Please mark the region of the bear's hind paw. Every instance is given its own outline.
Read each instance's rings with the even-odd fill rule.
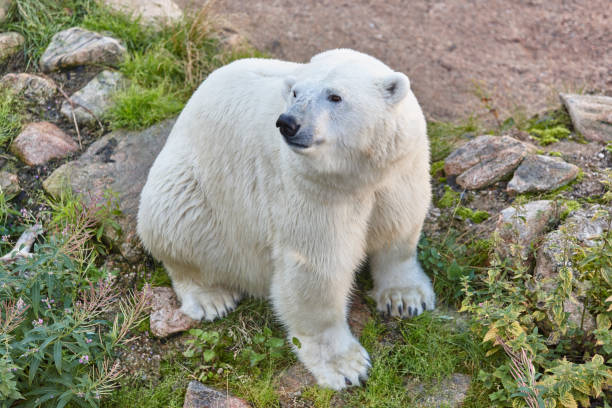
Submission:
[[[218,318],[223,318],[233,310],[237,305],[242,296],[237,292],[233,292],[223,289],[216,288],[214,289],[201,289],[197,291],[191,291],[187,296],[183,296],[183,301],[180,311],[195,320],[200,320],[203,318],[207,321],[212,321]]]

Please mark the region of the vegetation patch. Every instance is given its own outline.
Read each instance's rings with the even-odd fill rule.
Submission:
[[[65,406],[70,403],[86,406],[98,406],[100,399],[111,392],[122,373],[115,359],[115,351],[127,343],[129,331],[139,324],[149,302],[144,292],[130,292],[127,296],[119,297],[120,292],[113,287],[113,276],[97,268],[94,262],[96,248],[87,244],[95,237],[99,222],[97,216],[104,212],[101,206],[79,207],[64,204],[52,207],[48,216],[53,220],[47,225],[59,227],[49,232],[48,237],[36,245],[32,255],[0,262],[0,346],[2,353],[0,360],[0,397],[8,407],[26,398],[30,406]],[[6,254],[17,234],[39,222],[26,208],[18,211],[5,201],[0,192],[0,217],[3,221],[2,253]]]
[[[20,99],[11,91],[8,88],[0,87],[0,146],[7,146],[18,134],[22,127],[23,117],[21,110],[23,106]]]
[[[525,129],[533,138],[537,140],[540,145],[545,146],[567,138],[571,135],[573,127],[568,113],[564,109],[560,109],[545,114],[541,116],[537,116],[527,121]]]
[[[459,124],[448,122],[440,122],[432,121],[428,122],[428,134],[430,142],[431,157],[431,161],[435,163],[444,159],[454,148],[456,143],[467,136],[477,136],[481,129],[476,120],[471,118]]]

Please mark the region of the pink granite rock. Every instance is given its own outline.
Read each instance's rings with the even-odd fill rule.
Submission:
[[[465,189],[479,189],[492,184],[510,174],[516,169],[527,154],[535,149],[534,147],[508,136],[498,136],[482,135],[470,141],[454,151],[445,159],[444,170],[448,176],[457,176],[457,183]]]
[[[169,287],[153,287],[152,304],[150,319],[150,328],[153,335],[159,338],[163,338],[175,333],[187,330],[194,327],[198,322],[188,317],[179,310],[179,304],[173,289]]]
[[[26,125],[22,131],[15,139],[11,145],[11,151],[16,155],[24,162],[29,165],[41,165],[52,159],[65,157],[71,153],[78,151],[79,147],[75,141],[54,124],[47,122],[37,122]]]

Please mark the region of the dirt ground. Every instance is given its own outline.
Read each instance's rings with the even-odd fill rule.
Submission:
[[[395,69],[405,72],[411,79],[413,89],[430,119],[459,119],[475,113],[484,115],[487,111],[476,88],[483,90],[502,115],[514,114],[518,108],[525,108],[530,115],[558,104],[558,91],[594,91],[612,94],[612,3],[607,0],[349,0],[215,0],[214,8],[246,35],[255,46],[279,58],[306,62],[313,54],[330,48],[349,47],[374,55]],[[176,0],[182,7],[199,7],[208,0]]]

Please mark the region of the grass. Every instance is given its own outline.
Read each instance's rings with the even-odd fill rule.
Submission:
[[[105,408],[116,407],[136,407],[159,408],[179,408],[183,406],[183,401],[186,388],[189,381],[188,372],[181,368],[179,364],[173,364],[170,362],[165,362],[161,364],[160,373],[161,380],[157,381],[150,380],[148,381],[138,380],[134,378],[127,378],[122,381],[119,388],[108,398],[102,401],[101,407]]]
[[[22,105],[21,100],[8,89],[0,87],[0,147],[4,147],[11,143],[21,129],[24,118],[22,112]]]
[[[460,141],[465,134],[473,134],[475,135],[481,131],[480,126],[475,119],[470,118],[461,123],[441,122],[432,121],[428,122],[428,135],[430,140],[431,160],[434,163],[443,160],[455,147],[456,143]]]
[[[413,319],[394,322],[396,330],[384,323],[378,317],[371,320],[365,327],[361,337],[361,342],[371,354],[373,365],[368,381],[363,388],[357,388],[342,396],[346,406],[381,407],[398,407],[413,406],[415,402],[412,393],[406,391],[406,379],[411,378],[423,384],[425,391],[434,390],[437,382],[457,372],[475,374],[484,358],[480,345],[468,329],[457,323],[454,316],[447,316],[437,312],[424,314]]]
[[[184,103],[173,91],[163,84],[148,88],[133,83],[127,89],[118,93],[115,98],[115,105],[108,114],[108,118],[115,129],[125,128],[130,129],[142,129],[150,126],[166,118],[176,115],[182,110]]]
[[[196,15],[189,15],[183,20],[159,30],[154,30],[123,14],[112,11],[94,0],[16,0],[9,14],[9,19],[0,29],[16,31],[25,36],[24,54],[28,70],[36,70],[39,59],[55,33],[74,26],[79,26],[94,31],[107,33],[119,39],[128,47],[128,58],[118,67],[132,85],[117,94],[115,107],[105,119],[110,122],[110,128],[141,129],[179,113],[193,92],[213,69],[237,59],[251,57],[266,57],[263,53],[256,51],[247,44],[231,49],[225,48],[217,38],[206,7]]]
[[[129,57],[120,65],[120,70],[131,82],[131,86],[116,95],[116,104],[108,116],[112,128],[141,129],[179,113],[193,92],[212,70],[235,59],[251,57],[263,57],[262,53],[245,44],[237,49],[225,49],[216,37],[205,6],[197,15],[188,16],[184,20],[157,31],[145,28],[125,15],[115,13],[99,7],[85,17],[83,26],[92,30],[110,32],[128,45]]]
[[[0,26],[0,31],[16,31],[23,35],[26,40],[24,50],[28,68],[36,67],[40,57],[49,43],[53,35],[60,31],[80,24],[87,13],[94,8],[96,4],[94,0],[14,0],[13,5],[10,10],[7,22]]]

